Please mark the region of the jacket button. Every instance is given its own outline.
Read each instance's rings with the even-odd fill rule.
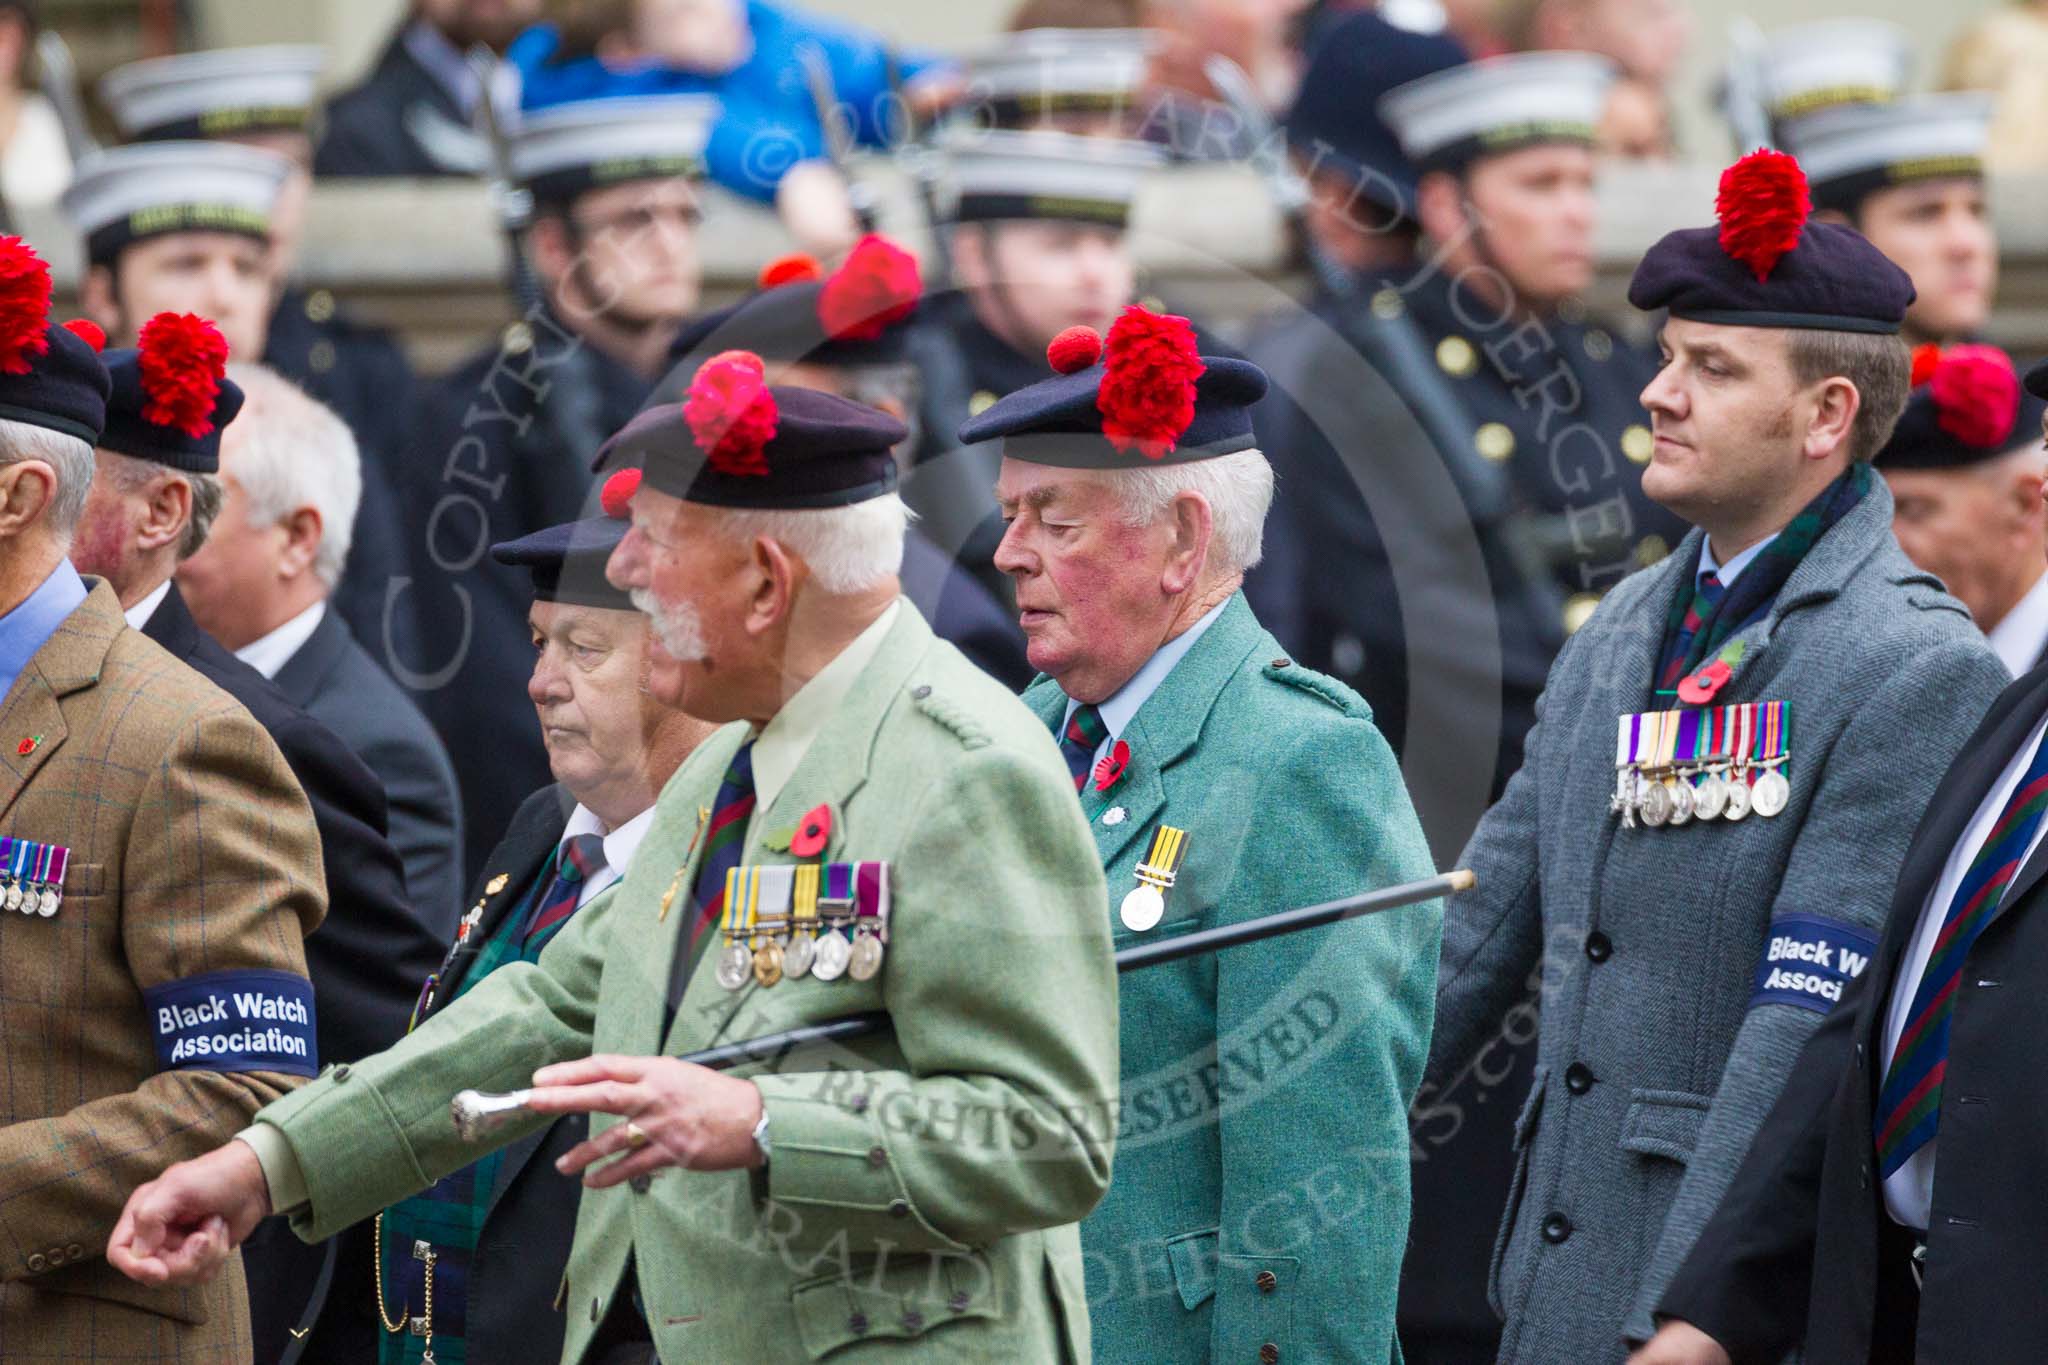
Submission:
[[[61,1267],[65,1261],[63,1250],[59,1248],[51,1248],[46,1254],[46,1262],[52,1268]]]
[[[866,1112],[869,1102],[866,1092],[858,1092],[849,1097],[848,1104],[850,1111],[857,1114]]]
[[[637,1195],[644,1195],[651,1189],[652,1175],[648,1173],[643,1173],[632,1178],[629,1184],[633,1193]]]
[[[67,1246],[66,1251],[67,1259],[74,1260],[78,1259],[84,1254],[81,1245],[73,1243]]]
[[[847,1324],[848,1330],[856,1336],[864,1335],[867,1331],[869,1324],[866,1315],[860,1312],[856,1312],[849,1317]]]
[[[46,1257],[41,1253],[34,1253],[29,1256],[27,1260],[28,1269],[33,1273],[41,1273],[49,1267]]]
[[[955,1293],[947,1300],[947,1305],[950,1311],[957,1314],[965,1311],[970,1304],[970,1297],[965,1291]]]
[[[346,1064],[340,1064],[334,1069],[333,1078],[336,1083],[346,1082],[351,1074],[351,1067]]]
[[[890,1216],[899,1219],[908,1217],[910,1213],[910,1207],[907,1202],[901,1199],[897,1199],[890,1202],[888,1206],[888,1212]]]
[[[1544,1240],[1554,1245],[1564,1243],[1572,1234],[1573,1226],[1570,1220],[1561,1213],[1553,1213],[1544,1220],[1541,1230]]]
[[[924,1325],[924,1320],[921,1314],[915,1311],[907,1311],[902,1318],[902,1325],[905,1330],[912,1333],[920,1332]]]
[[[1575,1095],[1583,1095],[1591,1089],[1595,1081],[1593,1073],[1583,1063],[1574,1063],[1566,1070],[1565,1079],[1568,1090]]]
[[[1272,1293],[1277,1287],[1277,1277],[1271,1270],[1260,1270],[1255,1277],[1255,1285],[1262,1293]]]
[[[867,1154],[867,1162],[873,1168],[880,1168],[887,1163],[887,1154],[884,1148],[877,1146],[870,1149]]]
[[[1275,1343],[1267,1342],[1260,1347],[1259,1358],[1263,1365],[1276,1365],[1280,1358],[1280,1351]]]
[[[1584,949],[1586,956],[1595,963],[1602,963],[1608,960],[1612,953],[1612,942],[1604,933],[1596,930],[1589,934],[1585,940]]]
[[[1278,669],[1284,669],[1291,666],[1291,660],[1284,656],[1275,658],[1271,663],[1271,667]]]
[[[930,696],[932,688],[928,685],[920,684],[913,689],[912,695],[915,700],[925,700]]]

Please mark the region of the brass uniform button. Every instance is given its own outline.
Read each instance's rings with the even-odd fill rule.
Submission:
[[[1595,362],[1604,362],[1611,358],[1615,347],[1612,338],[1604,329],[1592,328],[1583,337],[1583,347],[1588,357]]]
[[[1623,431],[1620,441],[1621,449],[1626,458],[1635,464],[1642,465],[1649,463],[1654,452],[1654,438],[1649,429],[1639,424],[1632,424]]]
[[[501,350],[508,354],[522,354],[532,349],[535,341],[531,327],[523,322],[515,322],[508,325],[501,335]]]
[[[1660,535],[1652,534],[1639,541],[1635,549],[1634,557],[1638,565],[1645,568],[1653,566],[1669,554],[1669,545]]]
[[[1277,1287],[1277,1277],[1271,1270],[1260,1270],[1255,1277],[1255,1285],[1263,1293],[1273,1293]]]
[[[332,319],[336,310],[334,295],[326,289],[317,289],[308,294],[304,304],[304,311],[307,318],[316,323],[325,323]]]
[[[978,416],[985,411],[997,401],[997,396],[990,390],[978,390],[970,397],[968,409],[970,416]]]
[[[1562,625],[1567,635],[1575,633],[1592,616],[1600,601],[1598,595],[1590,593],[1577,593],[1567,599],[1562,612]]]
[[[1477,367],[1477,354],[1471,343],[1461,336],[1454,335],[1443,338],[1436,347],[1435,356],[1440,369],[1455,378],[1465,378],[1474,373]]]
[[[1502,463],[1513,455],[1516,445],[1514,433],[1507,425],[1497,422],[1490,422],[1479,427],[1474,437],[1475,450],[1485,459],[1494,463]]]
[[[1370,304],[1372,314],[1383,320],[1392,320],[1401,317],[1405,312],[1405,306],[1399,291],[1390,286],[1377,291],[1372,297]]]

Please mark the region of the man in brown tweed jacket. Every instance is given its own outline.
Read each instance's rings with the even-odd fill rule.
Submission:
[[[211,1150],[243,1128],[256,1110],[314,1072],[316,1058],[302,943],[326,908],[318,839],[308,804],[267,734],[238,704],[127,625],[111,588],[76,575],[65,554],[89,485],[109,381],[90,342],[43,321],[48,276],[18,239],[0,239],[0,1359],[12,1364],[248,1362],[248,1307],[240,1267],[205,1287],[149,1289],[122,1278],[101,1257],[128,1190],[176,1161]],[[6,323],[25,312],[10,295],[39,276],[42,305],[8,337]]]

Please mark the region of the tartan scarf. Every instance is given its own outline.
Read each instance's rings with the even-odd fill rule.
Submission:
[[[1870,492],[1875,476],[1869,463],[1858,460],[1807,504],[1740,574],[1735,583],[1705,610],[1677,676],[1681,678],[1698,669],[1737,633],[1767,614],[1782,588],[1813,546]],[[1681,590],[1676,596],[1669,612],[1659,658],[1671,653],[1699,594]]]

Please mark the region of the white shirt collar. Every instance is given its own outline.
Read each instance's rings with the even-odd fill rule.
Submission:
[[[1696,577],[1710,573],[1716,573],[1723,589],[1731,588],[1736,580],[1767,546],[1778,538],[1779,532],[1768,536],[1734,556],[1725,564],[1718,563],[1712,550],[1710,537],[1703,537]]]
[[[237,658],[253,667],[267,679],[274,679],[278,673],[305,645],[324,617],[326,608],[324,600],[314,604],[269,632],[234,652]]]
[[[133,606],[124,610],[124,618],[131,629],[141,631],[168,594],[172,580],[167,579]]]
[[[570,814],[558,846],[581,834],[598,834],[601,838],[603,866],[592,870],[579,897],[579,905],[586,902],[613,882],[623,877],[654,819],[655,809],[652,805],[615,829],[610,829],[594,811],[579,803]]]
[[[1988,642],[2014,678],[2033,670],[2048,643],[2048,572],[2044,572],[2029,590],[1987,634]]]
[[[785,703],[756,737],[751,760],[757,812],[769,810],[798,767],[808,749],[879,650],[903,607],[900,596]]]
[[[1213,607],[1178,636],[1161,646],[1147,662],[1112,696],[1096,707],[1106,727],[1106,735],[1098,750],[1119,738],[1139,710],[1232,600],[1233,594]],[[1069,697],[1061,728],[1062,733],[1080,703]]]

